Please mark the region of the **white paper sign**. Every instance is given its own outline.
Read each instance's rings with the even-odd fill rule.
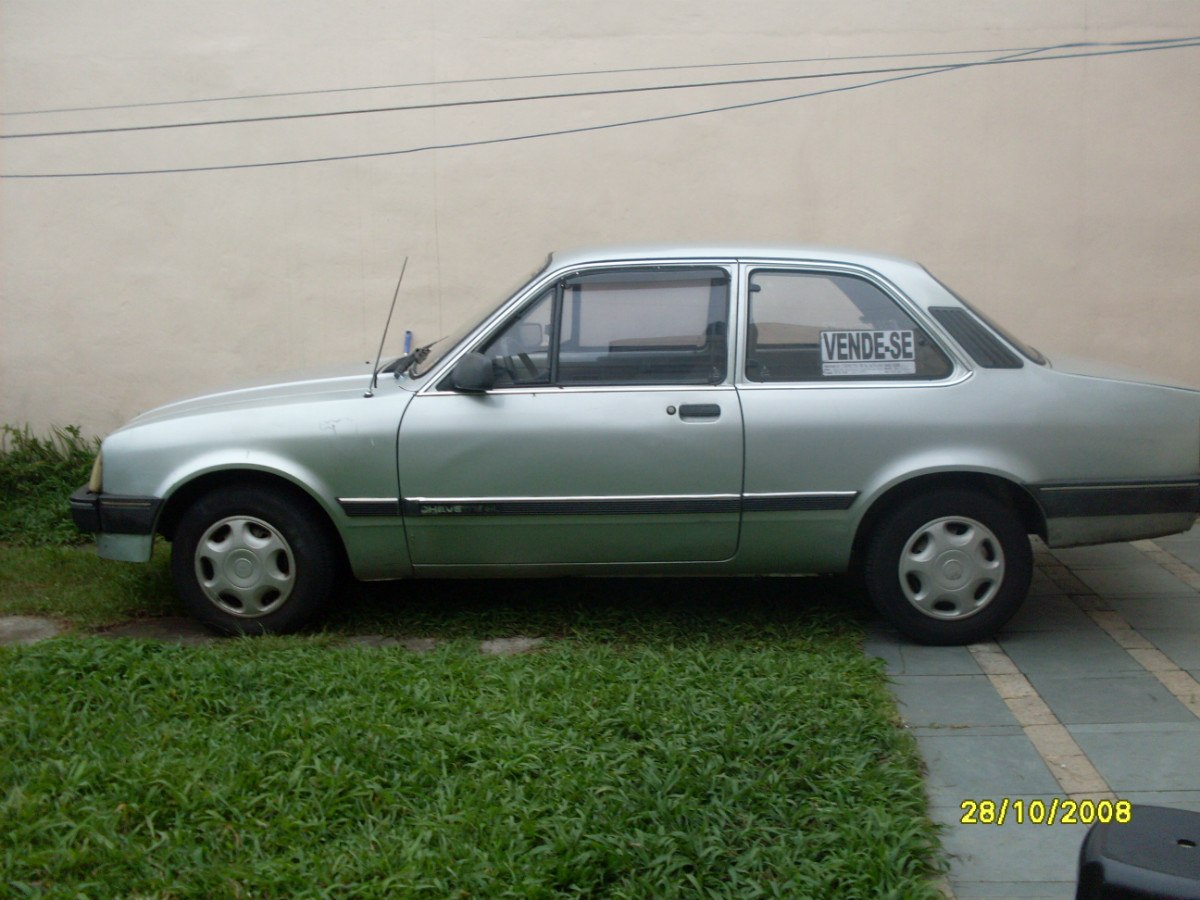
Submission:
[[[851,331],[821,331],[821,347],[822,375],[827,376],[868,375],[895,375],[916,374],[914,331],[910,330],[855,330]]]

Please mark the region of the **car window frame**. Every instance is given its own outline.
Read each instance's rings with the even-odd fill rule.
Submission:
[[[919,305],[889,279],[873,269],[851,263],[746,257],[739,261],[737,331],[734,383],[739,390],[794,390],[798,389],[837,390],[872,388],[934,389],[953,385],[971,377],[973,370],[953,343],[947,341],[944,331]],[[767,382],[751,380],[746,373],[751,304],[750,297],[750,283],[754,273],[759,271],[820,275],[846,275],[861,278],[879,290],[919,327],[951,363],[950,372],[942,378],[886,377],[872,379],[825,381],[820,380]]]
[[[603,391],[709,390],[732,386],[737,376],[736,364],[738,345],[736,324],[739,313],[739,267],[737,261],[729,258],[684,258],[645,260],[612,260],[589,265],[573,265],[542,273],[489,315],[461,341],[458,347],[444,355],[437,368],[427,372],[428,381],[417,393],[461,396],[462,392],[442,386],[461,358],[470,352],[478,352],[518,319],[551,288],[556,290],[554,322],[561,321],[563,295],[562,284],[572,278],[600,273],[722,270],[727,278],[725,305],[725,370],[722,380],[715,382],[630,382],[561,384],[557,380],[557,347],[553,355],[554,360],[550,384],[498,385],[486,393],[576,392]]]
[[[554,322],[561,328],[567,301],[567,289],[575,287],[580,282],[594,277],[598,283],[609,277],[613,283],[619,283],[628,275],[630,282],[639,281],[649,284],[657,279],[653,276],[662,276],[662,284],[668,285],[673,275],[681,275],[680,281],[685,280],[687,273],[695,273],[697,279],[718,271],[723,273],[725,290],[721,322],[724,327],[721,377],[716,380],[692,380],[678,381],[669,379],[644,381],[630,380],[598,380],[562,381],[561,356],[564,346],[563,335],[555,328],[555,340],[551,353],[551,384],[561,388],[578,387],[638,387],[715,386],[728,383],[730,379],[730,354],[731,322],[734,309],[735,277],[729,267],[706,264],[662,265],[647,265],[607,268],[603,271],[586,271],[566,275],[556,283]],[[579,339],[579,308],[577,300],[572,317],[572,325],[575,338]],[[688,347],[698,352],[704,351],[709,338],[708,329],[713,323],[709,318],[701,335],[706,341],[698,347]],[[706,318],[711,315],[715,297],[710,297]]]

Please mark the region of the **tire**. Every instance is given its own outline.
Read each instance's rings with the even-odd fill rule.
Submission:
[[[171,573],[177,592],[192,615],[209,626],[230,634],[284,634],[298,630],[319,614],[337,583],[340,567],[336,540],[327,524],[319,520],[308,507],[282,491],[245,487],[226,487],[202,496],[181,518],[172,544]]]
[[[1032,575],[1032,550],[1025,528],[1015,510],[985,494],[964,490],[945,490],[908,500],[883,517],[870,538],[864,561],[864,574],[869,595],[881,615],[906,636],[923,644],[942,645],[967,644],[991,638],[1017,611],[1027,596]]]

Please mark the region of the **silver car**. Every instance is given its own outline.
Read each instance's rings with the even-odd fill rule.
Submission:
[[[1026,598],[1032,571],[1031,533],[1055,547],[1152,537],[1189,529],[1200,511],[1200,392],[1065,359],[1053,362],[995,325],[916,263],[875,255],[808,248],[666,247],[555,254],[529,282],[480,323],[380,367],[355,367],[206,394],[146,412],[104,440],[91,481],[70,498],[77,525],[96,534],[101,557],[146,562],[156,533],[172,542],[172,574],[180,596],[197,617],[220,630],[251,633],[292,631],[318,615],[344,571],[366,580],[443,576],[857,573],[883,616],[913,640],[944,645],[977,641],[1000,629]]]

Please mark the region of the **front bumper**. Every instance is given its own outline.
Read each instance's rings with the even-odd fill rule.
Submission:
[[[73,520],[81,531],[102,534],[140,535],[152,535],[159,510],[163,502],[161,498],[94,493],[85,485],[75,491],[70,498],[70,506]]]

